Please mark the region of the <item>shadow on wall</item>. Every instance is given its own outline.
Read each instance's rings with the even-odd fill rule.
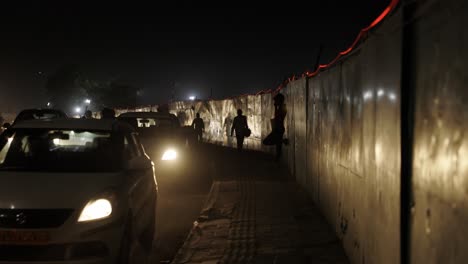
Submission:
[[[231,113],[227,113],[229,114],[225,117],[223,124],[223,128],[225,133],[227,145],[230,147],[233,147],[233,137],[230,136],[230,133],[233,121],[233,117],[232,117]]]
[[[186,120],[188,119],[187,115],[185,111],[178,111],[176,114],[181,125],[184,126],[185,123],[186,125]]]

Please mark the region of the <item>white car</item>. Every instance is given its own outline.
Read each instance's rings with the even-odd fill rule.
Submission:
[[[57,119],[48,121],[40,120],[21,121],[12,126],[7,135],[1,139],[0,146],[0,263],[131,263],[133,245],[140,244],[146,253],[150,252],[154,236],[157,195],[157,184],[154,172],[154,164],[145,153],[133,128],[127,124],[116,120],[76,119]]]

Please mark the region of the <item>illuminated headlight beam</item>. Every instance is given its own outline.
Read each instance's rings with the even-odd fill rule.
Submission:
[[[107,217],[111,215],[112,211],[112,206],[109,200],[105,199],[96,199],[98,200],[93,200],[89,202],[88,203],[82,211],[78,220],[78,222],[84,222],[102,219]]]
[[[169,149],[165,151],[161,159],[164,161],[166,161],[175,160],[177,157],[177,153],[176,151],[172,149]]]

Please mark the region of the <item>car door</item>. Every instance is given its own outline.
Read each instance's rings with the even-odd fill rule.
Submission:
[[[144,229],[154,218],[157,195],[157,187],[154,178],[154,172],[151,167],[147,169],[127,171],[131,184],[129,195],[130,197],[130,206],[132,210],[134,225],[136,233],[141,233]],[[130,133],[125,136],[125,148],[126,156],[129,159],[139,158],[140,159],[148,159],[144,151],[139,142],[135,133]]]

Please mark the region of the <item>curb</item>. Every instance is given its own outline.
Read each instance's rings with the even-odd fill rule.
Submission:
[[[181,263],[185,263],[189,260],[184,259],[187,257],[187,249],[195,234],[199,232],[198,221],[203,217],[204,213],[210,210],[214,205],[218,198],[220,182],[217,181],[212,183],[209,194],[205,200],[203,207],[198,218],[194,223],[191,229],[184,242],[176,254],[171,262],[173,264]]]

